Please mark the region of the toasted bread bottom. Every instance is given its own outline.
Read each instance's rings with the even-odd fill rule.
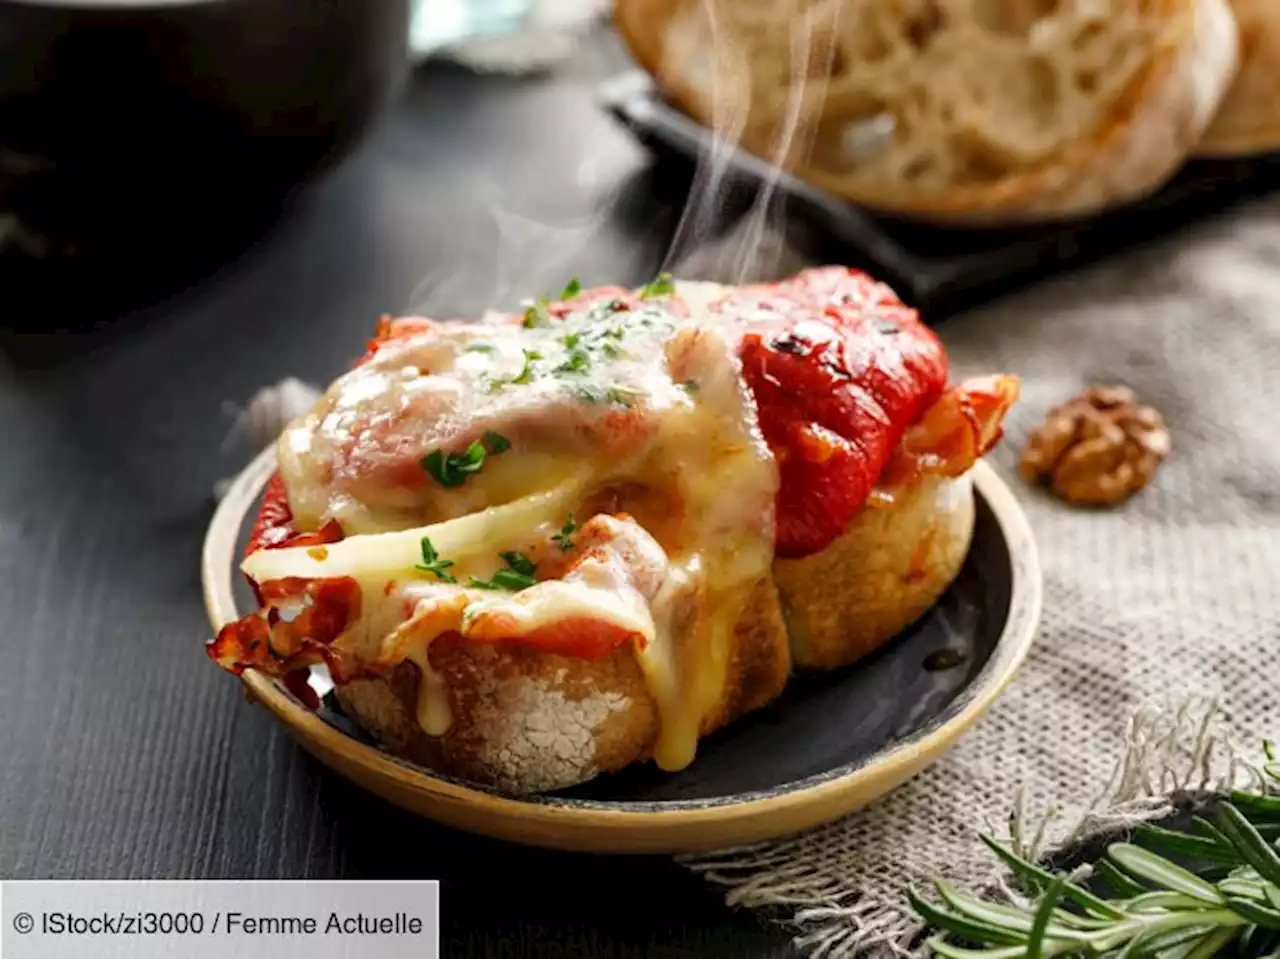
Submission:
[[[927,477],[889,507],[864,507],[854,518],[845,533],[822,552],[800,559],[775,561],[774,571],[790,636],[793,664],[800,669],[835,669],[867,656],[920,618],[951,584],[963,565],[971,540],[975,516],[971,477],[967,474],[956,479]]]
[[[447,690],[452,722],[444,736],[429,736],[416,719],[420,670],[407,661],[385,678],[355,680],[337,688],[336,695],[344,710],[390,752],[430,769],[512,793],[544,792],[569,786],[650,758],[660,729],[658,708],[630,643],[599,660],[562,656],[512,645],[484,645],[449,636],[431,643],[428,660]],[[764,705],[781,693],[790,673],[789,650],[774,583],[766,577],[743,592],[722,696],[701,725],[703,736],[746,712]]]
[[[374,736],[389,752],[428,768],[512,793],[545,792],[570,786],[651,758],[661,724],[657,704],[630,644],[594,661],[503,645],[485,645],[448,635],[431,644],[428,660],[447,690],[452,720],[444,736],[429,736],[416,721],[420,669],[407,661],[385,678],[355,680],[336,689],[337,698],[352,719]],[[916,621],[951,584],[963,564],[973,534],[974,508],[971,478],[967,474],[957,479],[927,478],[887,508],[864,507],[839,539],[820,553],[802,559],[775,561],[772,575],[743,592],[723,693],[701,725],[702,736],[773,700],[783,690],[792,668],[832,670],[863,658]]]

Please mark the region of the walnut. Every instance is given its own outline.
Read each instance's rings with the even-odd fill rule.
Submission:
[[[1066,501],[1077,505],[1098,506],[1114,505],[1144,487],[1171,450],[1170,436],[1158,411],[1148,406],[1139,405],[1135,394],[1124,386],[1090,388],[1071,400],[1051,410],[1044,424],[1033,432],[1019,462],[1020,474],[1029,481],[1047,481],[1054,492]]]

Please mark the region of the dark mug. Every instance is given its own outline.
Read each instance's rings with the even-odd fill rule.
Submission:
[[[167,255],[264,217],[350,151],[400,87],[408,71],[408,0],[0,0],[0,211],[15,213],[25,230],[51,238],[59,249],[106,257],[128,248],[131,263],[148,250]]]

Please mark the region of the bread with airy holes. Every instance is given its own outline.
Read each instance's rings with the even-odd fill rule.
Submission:
[[[431,643],[428,660],[447,693],[452,722],[443,736],[429,736],[417,722],[420,669],[410,661],[400,664],[390,676],[356,680],[336,687],[335,694],[349,716],[393,754],[442,773],[518,795],[564,788],[651,758],[659,730],[659,711],[629,643],[601,659],[591,660],[508,645],[488,645],[462,640],[454,633]],[[742,591],[723,693],[700,727],[702,737],[776,698],[791,675],[788,643],[773,581],[765,579]]]
[[[627,46],[665,94],[700,122],[834,195],[891,215],[961,225],[993,225],[1080,217],[1151,194],[1176,173],[1209,126],[1239,66],[1238,30],[1226,0],[868,0],[856,4],[816,0],[616,0],[615,21]]]

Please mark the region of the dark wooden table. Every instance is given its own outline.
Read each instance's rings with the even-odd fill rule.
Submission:
[[[558,287],[575,272],[585,282],[641,282],[659,265],[679,209],[656,196],[649,158],[594,107],[591,80],[622,60],[608,35],[568,69],[547,80],[484,78],[439,65],[419,72],[402,101],[366,144],[245,253],[174,298],[91,333],[8,337],[0,367],[0,878],[301,877],[438,878],[441,882],[446,956],[783,956],[786,935],[725,907],[700,881],[666,859],[576,856],[508,846],[434,827],[365,794],[312,761],[264,710],[246,705],[237,683],[207,662],[197,563],[215,481],[242,466],[249,452],[242,443],[220,447],[231,425],[225,402],[242,403],[260,386],[291,375],[323,383],[347,366],[382,311],[464,312]]]

